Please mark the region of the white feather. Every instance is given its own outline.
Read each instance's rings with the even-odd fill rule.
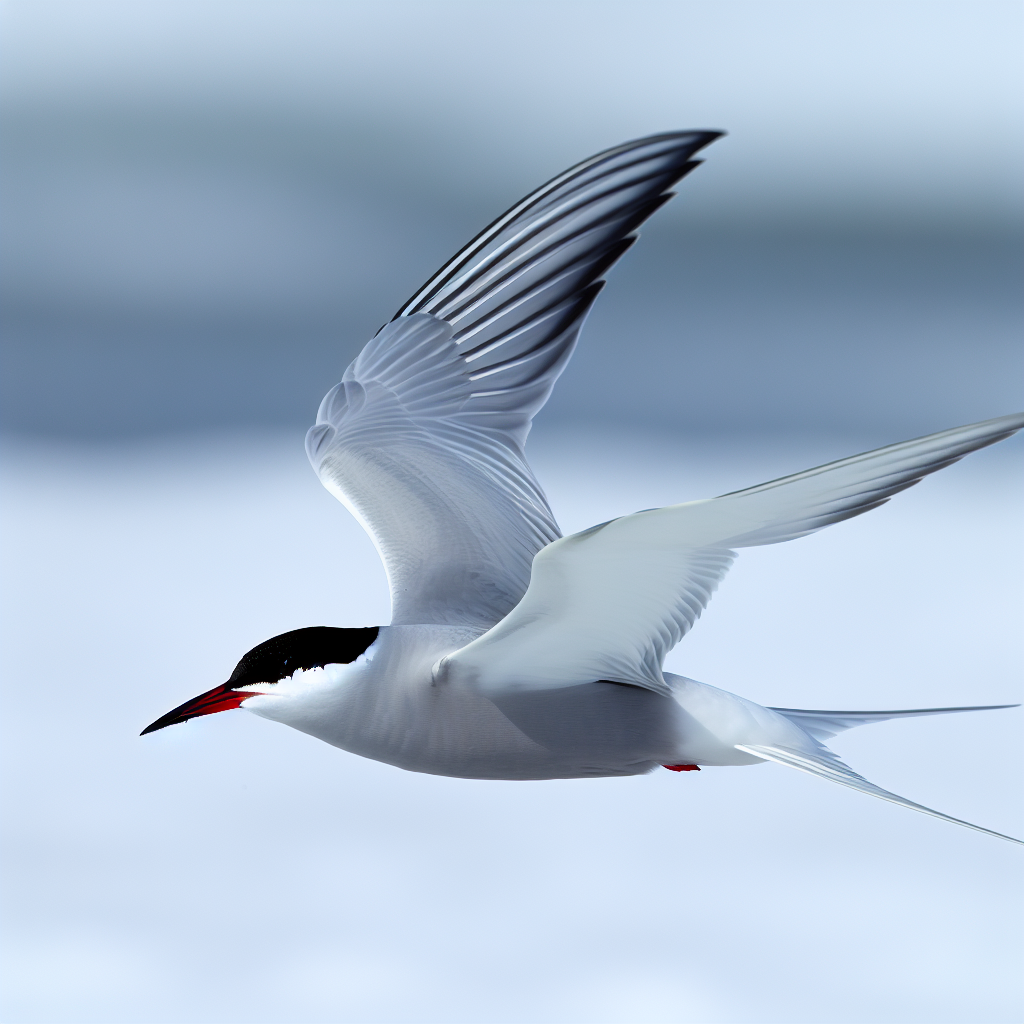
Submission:
[[[774,543],[802,536],[880,505],[892,495],[976,449],[997,442],[1024,426],[1024,413],[957,428],[877,450],[716,498],[636,513],[552,543],[535,557],[530,585],[522,601],[504,620],[438,666],[438,676],[469,679],[489,691],[566,686],[600,679],[633,684],[668,694],[660,669],[666,654],[691,628],[734,559],[732,548]]]

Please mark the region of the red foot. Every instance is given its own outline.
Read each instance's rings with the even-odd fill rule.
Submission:
[[[700,770],[699,766],[691,764],[682,764],[680,765],[663,765],[666,769],[677,772],[690,771],[698,771]]]

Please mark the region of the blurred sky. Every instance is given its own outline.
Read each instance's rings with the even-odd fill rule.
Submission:
[[[545,417],[659,421],[701,430],[766,428],[922,431],[1007,411],[1021,403],[1021,156],[1020,3],[798,2],[633,3],[6,3],[2,71],[6,210],[4,425],[19,432],[116,436],[234,426],[307,424],[329,382],[392,311],[469,236],[539,182],[599,149],[652,131],[699,126],[728,129],[618,270],[588,325],[586,342]],[[624,360],[624,336],[643,342]]]
[[[239,711],[138,739],[139,728],[224,678],[244,650],[281,631],[315,623],[362,625],[387,621],[386,583],[371,542],[310,472],[300,443],[320,400],[361,345],[472,234],[537,184],[597,150],[649,132],[697,126],[728,129],[614,273],[531,440],[531,456],[566,531],[638,509],[729,491],[871,447],[1024,407],[1020,3],[908,2],[508,3],[100,2],[2,4],[0,107],[4,139],[2,634],[5,655],[3,1019],[20,1022],[614,1024],[1016,1024],[1024,1013],[1020,854],[1011,846],[774,766],[616,780],[514,784],[435,779],[357,758]],[[777,706],[887,708],[1021,700],[1021,440],[979,453],[864,517],[796,543],[745,552],[693,634],[671,656],[668,668]],[[836,749],[873,782],[956,815],[1020,836],[1021,711],[895,723],[853,731]]]

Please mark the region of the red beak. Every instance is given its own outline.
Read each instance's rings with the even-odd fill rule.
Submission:
[[[237,708],[245,700],[255,695],[251,692],[239,692],[231,689],[229,684],[225,683],[177,707],[145,728],[140,735],[144,735],[187,720],[192,718]]]

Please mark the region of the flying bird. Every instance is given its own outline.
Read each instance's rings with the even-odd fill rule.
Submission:
[[[973,707],[878,711],[805,710],[764,707],[735,694],[662,670],[665,655],[690,631],[741,548],[793,540],[877,507],[931,473],[1024,427],[1024,414],[1005,416],[906,441],[718,497],[639,512],[563,537],[524,453],[528,430],[573,352],[581,327],[611,268],[636,239],[638,227],[674,194],[669,190],[700,163],[694,156],[723,133],[687,130],[645,137],[600,153],[548,181],[493,222],[424,284],[373,337],[324,399],[305,445],[322,483],[358,518],[375,543],[386,569],[393,608],[390,625],[364,628],[309,627],[278,635],[244,654],[227,681],[157,719],[144,733],[238,706],[354,753],[416,772],[466,778],[520,780],[638,775],[662,766],[681,772],[712,766],[779,763],[922,812],[1016,842],[1021,841],[942,814],[879,788],[849,768],[824,743],[839,732],[868,722],[989,708]]]

